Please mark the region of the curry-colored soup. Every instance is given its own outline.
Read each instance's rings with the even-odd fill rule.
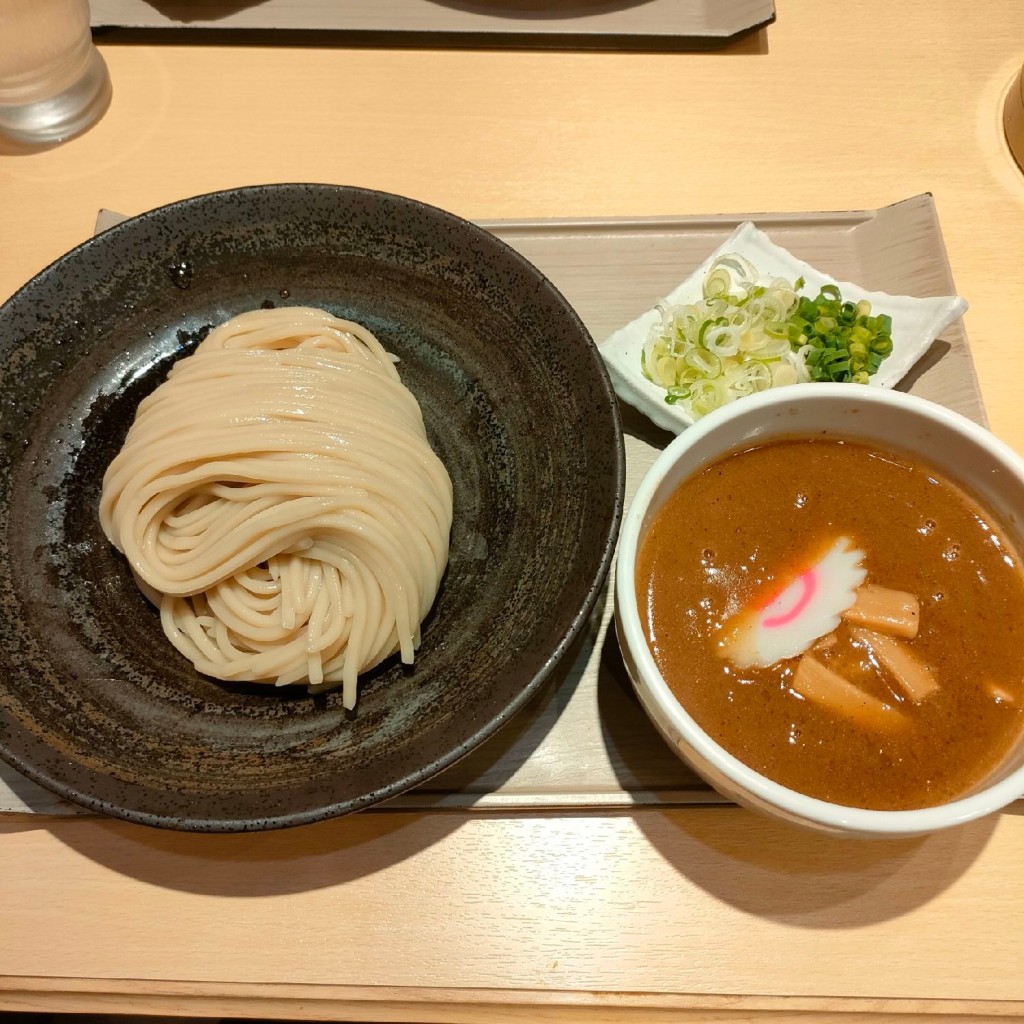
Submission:
[[[636,587],[649,646],[666,681],[691,716],[719,744],[763,775],[803,793],[845,805],[878,809],[910,809],[938,804],[966,793],[996,767],[1021,732],[1024,701],[1024,571],[1003,527],[954,484],[924,463],[851,442],[804,438],[772,442],[724,457],[684,482],[656,515],[638,553]],[[867,583],[916,595],[920,606],[917,636],[895,641],[929,672],[937,687],[925,699],[911,699],[845,620],[811,648],[813,658],[872,699],[883,725],[853,717],[801,694],[794,687],[799,658],[790,656],[768,667],[740,668],[723,653],[723,643],[740,613],[763,607],[838,538],[847,538],[862,554]]]

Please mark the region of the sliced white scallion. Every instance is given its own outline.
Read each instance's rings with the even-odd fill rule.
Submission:
[[[662,321],[653,328],[640,358],[643,375],[666,390],[665,402],[677,404],[695,419],[735,399],[770,388],[810,380],[802,350],[793,352],[786,322],[798,304],[797,289],[800,285],[778,277],[763,285],[756,267],[739,254],[725,254],[714,261],[705,277],[700,302],[672,307],[658,306]]]

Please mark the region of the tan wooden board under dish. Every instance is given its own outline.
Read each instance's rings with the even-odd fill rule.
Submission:
[[[922,195],[878,210],[824,213],[730,215],[626,220],[487,222],[483,225],[513,246],[544,271],[578,311],[598,343],[671,290],[745,219],[753,219],[773,240],[835,278],[856,281],[868,289],[923,296],[956,293],[932,196]],[[612,613],[610,579],[585,631],[538,697],[493,738],[430,782],[383,805],[389,808],[572,809],[712,803],[722,800],[681,763],[660,738],[634,698],[609,624]],[[963,323],[959,320],[942,335],[903,384],[909,391],[945,405],[985,425],[986,418]],[[624,407],[627,506],[644,472],[671,436]],[[0,762],[0,812],[85,813],[47,793]],[[104,210],[96,224],[99,231],[124,218]]]
[[[313,0],[258,0],[246,3],[199,0],[91,0],[91,22],[95,27],[166,28],[334,32],[347,34],[351,40],[367,35],[374,43],[412,42],[469,46],[525,45],[582,48],[660,49],[714,46],[775,19],[774,0],[337,0],[327,4]]]

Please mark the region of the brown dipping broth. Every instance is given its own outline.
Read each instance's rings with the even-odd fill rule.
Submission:
[[[728,455],[683,482],[654,518],[638,552],[636,578],[638,606],[650,649],[670,689],[701,728],[726,750],[765,776],[802,793],[847,806],[891,810],[927,807],[964,795],[996,768],[1021,732],[1024,695],[1024,577],[1019,556],[1001,525],[958,487],[926,463],[853,442],[794,437]],[[766,668],[735,669],[717,650],[723,626],[740,610],[759,606],[806,569],[833,542],[844,535],[865,553],[866,582],[915,593],[921,604],[920,629],[914,640],[902,640],[937,676],[939,691],[915,706],[839,625],[837,642],[814,656],[853,684],[887,702],[902,718],[897,728],[875,730],[801,698],[790,689],[797,658]],[[987,683],[1004,690],[1004,700],[993,697]]]

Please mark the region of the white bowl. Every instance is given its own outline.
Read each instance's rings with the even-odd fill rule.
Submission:
[[[1024,794],[1024,742],[1018,742],[999,768],[968,795],[939,806],[903,811],[883,811],[842,806],[795,792],[752,770],[707,735],[672,694],[648,648],[638,610],[635,581],[637,551],[655,514],[681,482],[711,462],[737,448],[781,437],[823,434],[864,441],[921,456],[942,470],[998,516],[1019,548],[1024,540],[1024,459],[977,424],[939,405],[898,392],[847,384],[808,384],[759,393],[710,413],[677,437],[661,454],[641,482],[621,529],[616,571],[616,625],[624,660],[641,704],[670,746],[715,788],[729,799],[780,818],[828,832],[895,837],[918,835],[972,820],[998,810]]]

